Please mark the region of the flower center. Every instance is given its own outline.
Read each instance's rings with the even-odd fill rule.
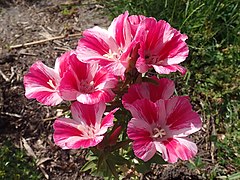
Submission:
[[[113,53],[111,49],[109,49],[109,53],[102,55],[105,57],[109,59],[118,59],[119,55],[118,57],[118,53],[114,52]],[[121,55],[121,53],[122,53],[119,49]]]
[[[52,88],[55,89],[56,87],[51,79],[48,79],[50,80],[46,83]]]
[[[146,53],[145,57],[145,61],[146,60],[148,64],[155,64],[156,65],[161,64],[161,60],[159,56],[155,55],[147,55]]]
[[[88,137],[92,138],[95,137],[95,133],[96,135],[95,131],[95,127],[83,126],[84,125],[79,125],[78,124],[77,129],[81,131],[82,134],[80,135],[84,138],[90,138]]]
[[[151,137],[156,138],[161,138],[166,135],[166,131],[164,129],[160,128],[154,128],[152,132],[153,136]]]
[[[94,87],[94,82],[92,81],[89,82],[85,80],[84,80],[80,82],[79,86],[79,90],[81,93],[88,94],[93,92],[95,88]]]

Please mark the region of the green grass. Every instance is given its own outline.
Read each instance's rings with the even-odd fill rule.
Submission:
[[[27,157],[25,153],[19,149],[16,149],[13,144],[12,145],[10,141],[6,141],[1,145],[0,152],[0,180],[12,180],[29,179],[34,180],[41,179],[41,177],[40,173],[36,170],[36,166],[32,159],[28,157]]]
[[[216,167],[221,167],[216,169],[215,176],[226,174],[231,174],[240,169],[240,122],[239,118],[240,100],[240,29],[240,10],[240,2],[237,0],[211,0],[181,0],[177,1],[173,0],[164,0],[160,1],[152,0],[112,0],[110,1],[102,1],[105,6],[109,11],[109,15],[113,18],[127,10],[132,14],[140,14],[166,20],[174,27],[181,30],[181,32],[187,34],[189,38],[187,41],[190,49],[190,54],[188,58],[182,65],[188,68],[189,71],[185,77],[183,78],[175,74],[170,76],[177,84],[177,91],[180,95],[184,94],[190,96],[196,110],[200,110],[204,123],[214,122],[216,128],[216,132],[210,139],[215,143],[217,150],[216,156],[217,162]]]

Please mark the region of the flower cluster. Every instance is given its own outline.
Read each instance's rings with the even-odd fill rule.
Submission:
[[[54,142],[63,149],[73,149],[93,147],[103,149],[108,146],[114,146],[119,139],[118,137],[121,133],[127,136],[121,136],[122,141],[128,139],[132,146],[135,156],[145,161],[149,160],[157,153],[161,153],[162,158],[169,163],[173,163],[179,159],[188,160],[197,154],[197,146],[186,137],[199,130],[202,125],[199,115],[194,112],[187,96],[174,96],[175,85],[172,80],[165,78],[160,78],[161,74],[167,74],[178,71],[185,75],[186,69],[178,64],[185,60],[189,52],[186,42],[187,36],[170,26],[170,24],[163,20],[158,21],[153,18],[140,15],[129,15],[127,11],[114,19],[108,29],[94,27],[84,31],[76,49],[68,52],[56,59],[55,67],[51,68],[38,61],[31,66],[29,72],[24,76],[25,94],[28,99],[34,98],[42,104],[54,106],[64,101],[71,101],[71,118],[58,118],[54,123]],[[121,114],[121,118],[117,118],[117,114]]]

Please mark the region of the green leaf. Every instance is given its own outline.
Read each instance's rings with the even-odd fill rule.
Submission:
[[[150,171],[151,171],[151,163],[146,162],[142,162],[139,164],[135,165],[136,170],[139,172],[144,174]]]
[[[115,164],[110,160],[109,159],[104,161],[106,162],[108,168],[113,176],[117,179],[118,179],[118,173],[117,173]],[[111,179],[111,176],[110,177]]]
[[[112,151],[112,152],[119,149],[124,147],[128,145],[131,141],[132,140],[128,140],[120,142],[119,142],[109,150]]]
[[[160,154],[156,153],[148,162],[150,163],[163,164],[167,164],[167,162],[163,160],[162,156]]]
[[[100,170],[105,158],[104,155],[104,153],[103,153],[99,156],[97,164],[97,171],[99,171]]]
[[[97,167],[95,162],[93,161],[90,161],[86,162],[82,168],[81,167],[80,171],[83,172],[90,170],[93,171],[93,170],[97,168],[95,167]]]
[[[118,154],[110,154],[108,158],[115,164],[120,165],[124,165],[125,164],[130,165],[130,162],[126,159],[120,155]]]

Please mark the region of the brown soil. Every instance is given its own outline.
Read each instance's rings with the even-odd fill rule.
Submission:
[[[42,173],[44,178],[55,179],[95,179],[89,175],[78,172],[85,161],[86,150],[62,150],[53,143],[52,136],[53,131],[52,124],[57,114],[56,108],[51,108],[44,106],[33,100],[26,99],[24,95],[23,76],[28,70],[31,65],[37,60],[42,60],[47,66],[53,66],[55,59],[61,54],[68,50],[76,47],[79,36],[71,37],[68,35],[81,33],[82,30],[95,26],[107,27],[110,22],[106,15],[102,14],[104,10],[102,6],[92,0],[79,1],[63,0],[41,0],[37,1],[25,0],[0,1],[0,98],[0,143],[9,138],[15,144],[17,148],[22,148],[26,153],[37,161],[37,168]],[[143,179],[201,179],[201,172],[198,170],[188,170],[187,163],[180,161],[174,165],[158,166],[154,166],[152,171],[144,175]],[[214,151],[208,141],[211,132],[201,131],[196,136],[195,141],[200,148],[199,156],[206,159],[206,165],[214,162],[214,156],[209,153]],[[66,37],[59,39],[22,47],[18,48],[10,48],[10,46],[52,38],[62,35]],[[207,172],[209,166],[205,166]]]

